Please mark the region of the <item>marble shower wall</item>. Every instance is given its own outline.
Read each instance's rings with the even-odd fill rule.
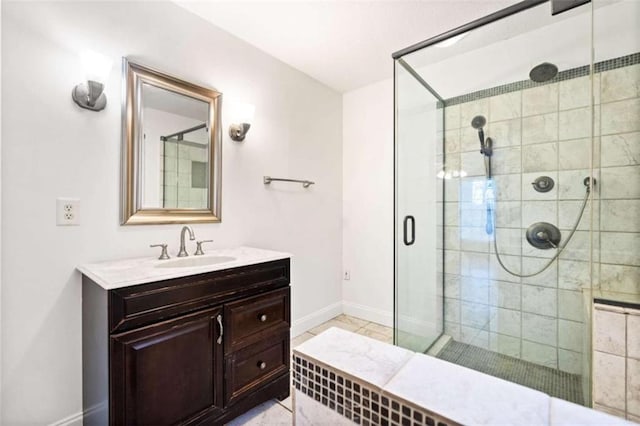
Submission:
[[[640,310],[604,304],[594,304],[594,328],[593,357],[594,391],[593,396],[594,408],[636,422],[640,422]]]
[[[208,150],[207,145],[191,142],[178,142],[171,140],[161,144],[161,163],[160,171],[161,177],[160,182],[164,208],[206,208],[208,204],[208,186],[207,182]]]
[[[446,175],[443,194],[438,194],[443,211],[440,247],[444,255],[445,333],[460,341],[575,374],[582,374],[584,337],[588,331],[584,318],[583,289],[591,284],[589,269],[591,216],[593,211],[594,285],[610,291],[640,293],[640,64],[596,73],[594,77],[595,118],[594,173],[597,180],[593,205],[588,204],[576,234],[559,258],[544,273],[528,278],[520,278],[505,271],[496,260],[493,236],[486,233],[485,170],[477,133],[470,125],[473,116],[480,114],[486,117],[485,135],[494,140],[493,170],[496,192],[496,231],[499,254],[508,268],[520,274],[535,272],[554,255],[555,250],[539,250],[528,244],[525,238],[526,228],[533,223],[543,221],[557,224],[565,240],[576,221],[585,191],[583,179],[591,174],[591,117],[589,76],[579,77],[445,107],[444,159]],[[556,183],[548,193],[537,193],[530,184],[537,176],[550,176]]]

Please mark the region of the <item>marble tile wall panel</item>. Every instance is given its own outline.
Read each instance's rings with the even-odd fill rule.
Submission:
[[[640,232],[640,199],[629,199],[625,200],[608,200],[601,205],[601,231],[612,231],[631,232],[636,233]]]
[[[553,317],[548,317],[530,313],[522,312],[522,337],[528,341],[543,344],[550,346],[555,347],[557,343],[558,329],[558,320]]]
[[[600,189],[600,199],[636,199],[640,198],[640,165],[617,167],[611,167],[603,168],[600,174],[602,182]]]
[[[519,310],[514,310],[499,308],[494,308],[492,307],[490,311],[490,331],[492,332],[515,337],[521,337],[522,321],[522,312]]]
[[[505,281],[495,281],[490,281],[489,294],[489,302],[490,306],[521,311],[521,285],[518,283],[513,283]]]
[[[573,374],[579,375],[583,373],[582,368],[583,361],[583,357],[584,357],[582,352],[575,352],[563,349],[558,349],[558,368],[563,371]]]
[[[521,342],[519,337],[514,337],[496,333],[490,333],[489,349],[495,352],[505,355],[517,358],[521,358]]]
[[[522,311],[525,312],[534,313],[551,317],[556,317],[558,308],[558,290],[553,288],[529,285],[522,285]]]
[[[485,253],[489,253],[489,238],[484,227],[460,227],[460,246],[461,250],[466,251],[478,252]]]
[[[550,114],[546,114],[523,118],[522,121],[522,144],[524,145],[548,142],[557,141],[559,132],[558,120],[559,114],[556,112]]]
[[[498,253],[502,254],[518,256],[522,253],[523,243],[523,230],[518,228],[502,228],[498,227],[490,238],[489,246],[491,254],[496,252],[495,247],[496,245],[493,240],[495,239],[497,243]]]
[[[591,109],[591,79],[582,77],[463,103],[446,108],[445,151],[452,170],[465,170],[467,177],[459,179],[459,184],[448,181],[444,194],[446,200],[444,249],[447,257],[445,273],[458,277],[446,284],[447,305],[453,312],[445,317],[445,328],[459,336],[474,336],[484,343],[487,330],[489,346],[547,365],[556,365],[565,371],[580,372],[582,342],[570,339],[572,330],[584,329],[584,302],[581,289],[594,283],[603,289],[634,293],[640,292],[640,64],[599,73],[592,76],[596,108]],[[558,225],[565,238],[574,225],[586,192],[582,180],[592,175],[599,181],[592,191],[593,201],[588,204],[573,239],[556,262],[540,275],[522,279],[507,272],[497,262],[493,241],[495,234],[503,260],[511,270],[520,273],[531,273],[543,266],[555,251],[531,248],[524,237],[526,227],[534,222],[545,221]],[[555,343],[551,331],[530,339],[495,332],[491,325],[501,323],[493,315],[498,309],[517,310],[555,321]],[[486,235],[485,170],[476,132],[469,123],[478,114],[488,118],[484,134],[494,140],[493,174],[496,197],[495,221],[497,228],[494,235]],[[548,193],[535,192],[530,183],[542,174],[555,180],[555,187]],[[522,330],[533,318],[521,315]],[[591,136],[592,117],[597,131],[593,142]],[[491,307],[489,323],[485,323],[487,312],[485,305]],[[597,262],[590,273],[589,261],[592,257]],[[460,275],[468,280],[461,284]],[[482,285],[469,286],[473,281]],[[523,339],[517,345],[513,339]],[[591,225],[596,232],[589,234]]]
[[[560,140],[570,140],[582,138],[591,138],[591,133],[592,111],[590,107],[585,107],[563,111],[559,112],[559,132],[558,136]]]
[[[620,410],[625,411],[625,357],[596,351],[593,356],[594,382],[594,402],[613,408]]]
[[[561,111],[583,107],[589,107],[591,100],[591,86],[589,76],[566,80],[559,83],[559,109]],[[595,103],[600,104],[600,94],[599,90],[600,84],[600,75],[597,73],[594,77],[594,85]]]
[[[533,342],[526,340],[522,340],[522,359],[531,362],[552,368],[558,368],[558,351],[555,345],[553,346]]]
[[[522,91],[522,115],[523,117],[548,113],[555,112],[558,110],[558,83],[548,84]]]
[[[584,321],[583,293],[580,291],[563,290],[559,288],[558,293],[558,317],[562,319],[566,319],[580,322]]]
[[[519,119],[510,119],[512,120],[496,121],[490,123],[487,133],[493,139],[494,147],[498,148],[513,147],[517,147],[521,145],[522,135],[522,121]]]
[[[560,141],[558,145],[559,151],[558,165],[560,170],[588,169],[591,165],[592,159],[594,163],[594,167],[598,167],[600,162],[600,155],[592,155],[592,142],[591,138],[582,138],[580,139],[566,140]],[[595,152],[599,152],[599,137],[595,142],[594,146]]]
[[[603,411],[633,420],[640,415],[640,337],[640,310],[636,309],[595,303],[593,311],[594,324],[593,336],[594,406]]]
[[[570,321],[560,319],[558,326],[558,347],[576,352],[582,352],[583,344],[583,339],[582,341],[584,323],[580,322]]]
[[[461,332],[460,341],[464,343],[478,347],[484,349],[489,349],[489,332],[486,330],[480,329],[473,327],[462,325],[461,328]]]
[[[490,122],[511,119],[521,116],[522,104],[521,100],[522,98],[522,93],[518,91],[489,98]]]
[[[640,294],[640,267],[623,265],[609,264],[602,263],[600,266],[600,276],[599,280],[600,288],[603,290],[615,292],[635,294]]]
[[[558,170],[558,142],[554,142],[550,143],[545,143],[522,147],[522,169],[523,173],[536,172],[554,171]]]
[[[626,67],[620,68],[602,73],[601,82],[601,98],[603,103],[632,98],[640,98],[640,65],[633,65]]]
[[[640,130],[640,98],[633,98],[621,101],[608,103],[603,103],[601,109],[601,129],[602,135],[608,135],[621,133],[636,132]]]
[[[616,134],[601,137],[601,155],[600,155],[602,167],[636,165],[640,165],[640,132],[634,132],[632,133]]]
[[[456,105],[445,108],[444,121],[445,119],[445,130],[456,129],[460,128],[460,105]]]

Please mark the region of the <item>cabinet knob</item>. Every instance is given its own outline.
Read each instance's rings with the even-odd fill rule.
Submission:
[[[262,370],[264,370],[266,367],[266,363],[261,361],[261,362],[258,363],[258,367]]]
[[[265,314],[263,314],[259,316],[259,320],[262,322],[266,322],[267,319],[267,315]]]

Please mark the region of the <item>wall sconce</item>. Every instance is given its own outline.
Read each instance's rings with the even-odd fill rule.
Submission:
[[[74,87],[72,94],[72,98],[77,105],[83,108],[95,111],[99,111],[105,108],[107,100],[106,96],[103,92],[105,83],[107,79],[112,66],[112,62],[110,58],[92,51],[83,51],[80,55],[82,65],[86,81]]]
[[[232,140],[239,142],[244,140],[253,120],[255,110],[255,106],[249,104],[231,103],[230,106],[229,115],[232,124],[229,127],[229,135]]]

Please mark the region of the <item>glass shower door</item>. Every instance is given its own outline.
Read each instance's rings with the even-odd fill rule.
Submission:
[[[442,163],[442,109],[436,96],[425,89],[423,81],[413,73],[409,67],[401,61],[396,61],[395,78],[396,128],[395,133],[395,291],[394,340],[396,345],[420,352],[425,352],[443,332],[442,252],[437,243],[441,238],[439,222],[442,210],[437,200],[442,200],[442,179],[438,185],[436,166],[439,158]]]

